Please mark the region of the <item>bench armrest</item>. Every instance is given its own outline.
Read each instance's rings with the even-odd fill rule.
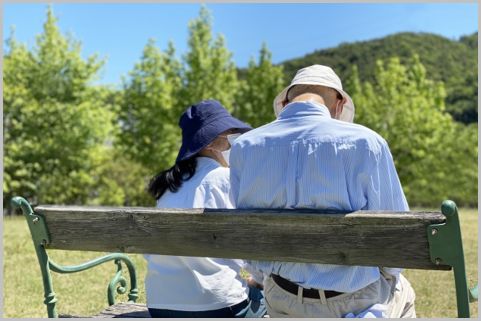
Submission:
[[[61,266],[49,259],[49,266],[52,271],[63,274],[74,273],[86,270],[97,266],[106,262],[114,260],[114,261],[117,266],[117,272],[108,285],[107,294],[109,305],[115,305],[115,289],[118,294],[124,294],[126,291],[125,287],[127,283],[126,279],[122,275],[122,261],[127,266],[130,279],[130,290],[128,296],[130,302],[136,302],[138,295],[137,280],[135,268],[133,263],[127,255],[120,253],[111,253],[79,265],[71,266]]]
[[[109,305],[115,305],[115,289],[120,295],[126,292],[125,287],[127,283],[126,279],[122,275],[122,261],[127,266],[130,278],[130,290],[128,297],[130,302],[135,302],[138,297],[137,281],[135,268],[133,263],[127,255],[119,253],[112,253],[85,263],[80,265],[70,266],[61,266],[51,260],[47,254],[46,247],[50,242],[50,235],[43,215],[38,214],[33,211],[28,201],[21,197],[14,197],[11,202],[14,208],[20,208],[27,221],[31,234],[41,271],[43,280],[45,303],[47,307],[48,317],[54,318],[58,317],[56,306],[57,299],[53,288],[53,284],[50,270],[59,273],[73,273],[83,271],[99,265],[106,262],[114,260],[117,267],[117,272],[108,285],[107,296]]]

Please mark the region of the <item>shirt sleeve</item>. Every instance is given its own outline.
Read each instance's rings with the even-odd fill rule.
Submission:
[[[408,211],[410,210],[402,188],[394,163],[392,156],[387,143],[383,142],[380,152],[373,163],[374,165],[369,174],[366,196],[368,204],[367,209],[372,210]],[[397,279],[402,271],[404,269],[392,267],[384,267],[385,272],[392,275]]]
[[[231,149],[230,158],[229,156],[230,164],[230,200],[233,206],[237,208],[237,203],[239,194],[240,186],[240,173],[242,169],[241,153],[240,149],[240,145],[234,143]]]
[[[253,263],[254,262],[247,260],[244,261],[243,269],[247,271],[249,273],[256,283],[261,284],[263,284],[264,279],[264,275],[263,272],[260,271],[253,267],[255,266],[252,265]]]
[[[226,176],[225,179],[219,179],[215,182],[211,182],[205,183],[201,185],[196,189],[194,199],[194,208],[233,208],[230,196],[230,189],[228,181],[228,176]]]
[[[243,166],[241,147],[239,144],[234,143],[232,147],[229,160],[230,160],[230,199],[232,203],[233,208],[236,208],[239,195],[240,185],[240,174],[242,170]],[[243,267],[252,277],[258,284],[263,284],[264,277],[264,273],[258,269],[256,265],[257,261],[244,260],[245,263]]]
[[[369,167],[370,169],[366,180],[365,191],[365,196],[367,200],[367,210],[379,210],[402,211],[408,211],[409,207],[406,199],[397,173],[395,167],[393,159],[387,143],[383,142],[379,153],[375,155],[375,159],[371,163],[374,165]]]

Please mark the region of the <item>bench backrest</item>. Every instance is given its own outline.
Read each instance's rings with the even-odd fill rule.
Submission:
[[[78,266],[62,267],[49,260],[45,249],[83,250],[174,255],[253,259],[280,261],[415,268],[424,269],[453,269],[459,317],[469,317],[469,299],[477,300],[477,286],[469,291],[467,284],[461,233],[457,208],[453,201],[443,201],[440,212],[377,212],[361,211],[350,213],[308,209],[284,210],[218,210],[196,209],[168,209],[113,207],[38,206],[33,210],[28,202],[19,196],[11,199],[15,207],[20,207],[28,222],[44,281],[45,301],[49,317],[57,317],[50,270],[61,273],[69,273],[83,270],[114,259],[119,268],[109,287],[109,302],[115,302],[110,297],[116,284],[121,281],[121,260],[128,266],[131,279],[130,301],[135,302],[138,292],[133,264],[128,257],[119,253],[113,253]]]
[[[78,250],[136,253],[252,259],[297,262],[311,262],[331,264],[381,266],[426,269],[449,269],[449,265],[436,264],[431,260],[428,233],[429,226],[445,223],[446,217],[438,212],[379,212],[359,211],[350,213],[316,210],[265,210],[171,209],[144,208],[65,206],[36,206],[33,212],[44,216],[50,238],[45,247],[53,249]]]

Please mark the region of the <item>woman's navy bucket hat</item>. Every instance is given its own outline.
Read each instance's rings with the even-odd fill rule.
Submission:
[[[179,121],[179,125],[182,130],[182,144],[177,157],[176,162],[188,159],[196,154],[214,140],[218,135],[227,130],[232,129],[239,129],[242,133],[252,129],[250,126],[235,118],[216,100],[205,100],[189,107],[182,115]]]

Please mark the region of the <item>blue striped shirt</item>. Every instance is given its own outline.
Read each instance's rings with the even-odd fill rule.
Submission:
[[[373,131],[363,126],[332,119],[326,106],[311,101],[290,103],[282,111],[277,120],[242,135],[233,144],[230,156],[232,197],[237,208],[306,208],[333,209],[353,211],[360,210],[384,210],[407,211],[409,208],[398,177],[388,145],[382,137]],[[375,267],[257,261],[248,261],[252,268],[266,275],[273,273],[288,279],[304,287],[345,292],[353,292],[362,288],[377,280],[380,276],[379,268]],[[395,274],[400,272],[394,268],[391,273]]]

